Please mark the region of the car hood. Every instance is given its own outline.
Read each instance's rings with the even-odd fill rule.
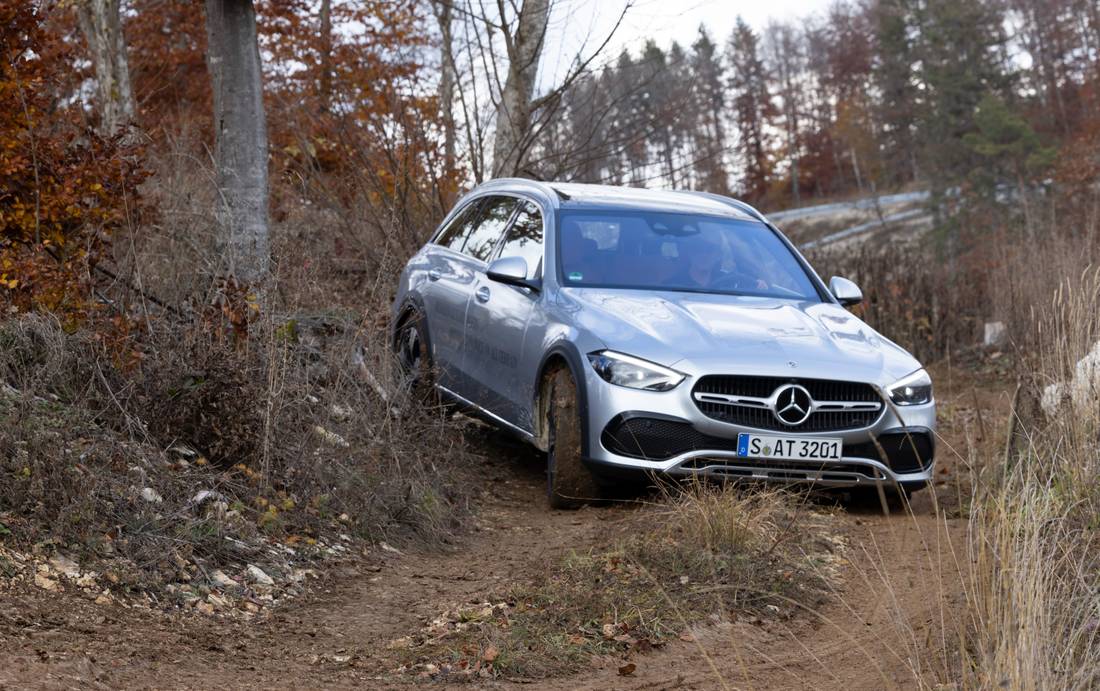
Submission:
[[[795,300],[666,291],[661,292],[584,288],[563,289],[562,298],[575,314],[574,323],[611,348],[690,373],[750,373],[765,376],[824,378],[870,382],[885,386],[920,367],[920,363],[900,347],[886,339],[839,305]]]

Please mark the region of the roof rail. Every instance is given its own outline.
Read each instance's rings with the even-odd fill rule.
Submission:
[[[561,201],[568,201],[572,198],[570,195],[551,185],[551,189],[554,191]]]
[[[679,192],[709,198],[735,208],[764,223],[769,223],[763,214],[750,205],[734,198],[709,192],[692,190],[679,190]]]

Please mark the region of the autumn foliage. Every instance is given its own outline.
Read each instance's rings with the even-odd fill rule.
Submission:
[[[0,292],[0,308],[9,313],[43,309],[78,319],[92,309],[93,270],[113,232],[122,226],[137,209],[136,187],[142,175],[135,148],[119,139],[104,140],[85,126],[79,113],[65,107],[55,85],[65,74],[64,52],[51,45],[33,3],[7,2],[0,4],[0,140]]]

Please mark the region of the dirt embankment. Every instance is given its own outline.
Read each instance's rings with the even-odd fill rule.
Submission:
[[[479,602],[551,568],[573,550],[583,552],[604,543],[637,509],[629,502],[571,512],[550,512],[543,507],[544,480],[538,456],[499,441],[485,467],[485,487],[474,529],[445,553],[398,553],[382,549],[329,575],[313,593],[256,620],[244,621],[105,606],[28,587],[0,600],[0,688],[360,687],[400,687],[426,681],[415,672],[394,673],[409,656],[399,643],[454,606]],[[978,376],[944,369],[937,374],[943,414],[939,487],[914,499],[911,514],[896,510],[887,516],[874,503],[837,509],[835,527],[847,543],[839,580],[826,606],[787,617],[744,617],[696,624],[654,651],[597,657],[583,673],[539,679],[473,678],[485,686],[559,689],[656,688],[911,688],[917,674],[930,681],[947,681],[953,676],[966,558],[957,479],[967,473],[958,456],[972,442],[994,444],[1008,402],[1007,385],[994,381],[995,373]]]

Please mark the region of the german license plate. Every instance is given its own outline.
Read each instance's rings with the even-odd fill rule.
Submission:
[[[737,456],[764,459],[803,460],[834,460],[842,458],[842,440],[835,438],[808,438],[777,436],[770,436],[741,433],[738,438]]]

